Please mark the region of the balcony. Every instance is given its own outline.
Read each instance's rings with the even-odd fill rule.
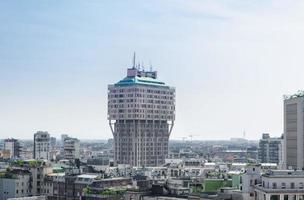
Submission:
[[[292,193],[290,194],[295,193],[304,193],[304,188],[293,188],[295,189],[287,188],[275,188],[277,189],[263,187],[260,185],[255,185],[255,189],[263,192],[270,193]]]

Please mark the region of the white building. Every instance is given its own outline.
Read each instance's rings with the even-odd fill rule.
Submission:
[[[261,183],[261,169],[260,165],[249,165],[244,168],[245,170],[244,174],[241,175],[241,184],[240,189],[242,193],[243,199],[249,200],[253,200],[255,196],[254,193],[255,185]]]
[[[64,141],[64,158],[68,160],[72,160],[79,159],[80,157],[80,141],[78,139],[74,138],[66,137]]]
[[[38,131],[38,132],[34,134],[34,141],[33,158],[36,159],[40,159],[49,160],[50,158],[50,136],[48,132]]]
[[[295,200],[304,200],[304,171],[284,170],[274,170],[262,175],[262,180],[261,184],[255,186],[255,195],[257,200],[290,200],[288,199]]]

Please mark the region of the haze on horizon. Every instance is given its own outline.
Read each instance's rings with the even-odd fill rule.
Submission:
[[[112,137],[107,120],[107,85],[114,83],[125,77],[127,67],[131,67],[132,53],[136,50],[138,59],[149,68],[150,62],[159,75],[159,79],[176,88],[176,120],[171,139],[180,139],[185,136],[194,135],[193,139],[228,139],[232,137],[242,137],[245,129],[247,139],[259,139],[263,132],[268,132],[273,136],[280,136],[283,130],[283,95],[293,93],[303,88],[304,60],[304,26],[304,2],[299,0],[293,1],[274,0],[256,1],[225,0],[221,1],[178,0],[132,1],[71,1],[20,1],[12,0],[0,2],[0,83],[0,138],[33,138],[33,133],[39,130],[47,131],[58,138],[62,134],[68,134],[74,137],[89,139],[104,139]]]

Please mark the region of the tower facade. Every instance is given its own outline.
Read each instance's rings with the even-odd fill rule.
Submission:
[[[49,160],[50,158],[50,136],[48,132],[39,131],[34,134],[34,141],[33,158],[36,159],[40,159]]]
[[[64,141],[64,158],[68,160],[72,160],[79,159],[80,157],[80,142],[77,138],[73,138],[67,137]]]
[[[287,168],[300,169],[304,168],[304,92],[300,92],[297,94],[289,96],[285,96],[284,105],[284,128],[285,160]]]
[[[110,126],[114,139],[114,156],[116,164],[129,164],[132,166],[157,166],[163,164],[168,154],[168,140],[174,124],[175,116],[175,89],[158,80],[156,71],[145,71],[136,68],[134,63],[134,67],[127,69],[127,76],[123,79],[115,84],[108,86],[108,118]]]

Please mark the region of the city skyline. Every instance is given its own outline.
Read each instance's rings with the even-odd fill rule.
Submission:
[[[125,70],[132,65],[132,55],[135,50],[139,59],[149,70],[150,64],[159,72],[160,80],[176,87],[177,91],[176,125],[169,139],[180,139],[194,135],[192,139],[223,139],[229,137],[242,137],[245,130],[247,139],[258,139],[262,133],[267,132],[274,136],[280,136],[283,131],[283,95],[294,93],[302,88],[304,81],[301,75],[304,71],[302,55],[304,41],[301,36],[304,32],[301,23],[304,17],[301,11],[304,5],[301,1],[290,2],[280,1],[251,2],[229,1],[216,2],[212,1],[186,1],[120,2],[104,2],[96,1],[71,3],[65,2],[38,2],[30,1],[24,2],[11,1],[0,3],[0,19],[3,25],[0,29],[1,34],[0,41],[0,132],[1,138],[32,139],[34,133],[40,130],[47,131],[58,138],[62,134],[67,134],[80,139],[106,139],[112,137],[107,120],[107,84],[117,80],[124,75]]]

